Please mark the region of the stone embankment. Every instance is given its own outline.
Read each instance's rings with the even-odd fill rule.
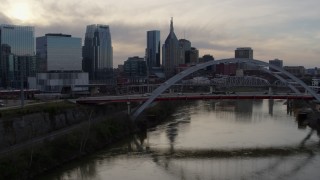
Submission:
[[[136,122],[132,122],[126,113],[126,104],[115,103],[102,106],[81,106],[63,102],[49,104],[36,106],[32,106],[22,109],[0,111],[0,179],[29,179],[33,178],[37,175],[67,162],[103,148],[129,135],[159,123],[174,110],[175,105],[169,102],[160,103],[147,111],[148,116],[152,117],[151,123],[143,119]]]

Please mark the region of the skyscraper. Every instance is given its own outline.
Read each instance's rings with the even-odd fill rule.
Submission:
[[[252,48],[248,47],[243,47],[241,48],[237,48],[235,51],[235,58],[242,58],[253,59],[253,52]]]
[[[180,53],[179,51],[180,61],[179,59],[180,64],[184,64],[191,63],[186,60],[186,58],[187,52],[191,50],[191,42],[185,39],[180,39],[179,41]]]
[[[171,19],[170,28],[170,32],[164,43],[162,48],[163,50],[163,56],[162,54],[163,61],[162,59],[165,74],[167,79],[168,78],[174,75],[175,71],[175,66],[176,68],[179,64],[179,42],[174,32],[173,23],[173,19]]]
[[[194,48],[196,47],[191,47],[191,49],[187,51],[186,52],[185,59],[186,63],[194,65],[198,63],[199,63],[199,53],[198,49]]]
[[[25,55],[33,56],[34,54],[34,27],[30,26],[7,25],[6,25],[0,25],[0,37],[1,44],[6,44],[10,46],[11,48],[11,53],[18,56],[27,56]]]
[[[283,68],[283,60],[275,59],[273,60],[269,60],[269,64],[271,64],[281,68]],[[273,70],[272,68],[271,70]]]
[[[146,60],[149,71],[150,69],[151,71],[152,67],[160,67],[160,31],[156,30],[151,30],[153,31],[147,31],[147,41],[146,56]]]
[[[235,50],[235,58],[252,59],[253,59],[253,51],[251,47],[240,47]],[[237,63],[237,69],[240,70],[238,69],[247,70],[252,70],[256,69],[255,66],[251,65],[252,64],[242,63]]]
[[[129,80],[129,83],[145,83],[147,78],[147,68],[146,61],[142,58],[136,56],[134,57],[129,57],[124,63],[124,72],[126,76]]]
[[[93,24],[95,25],[88,25],[86,29],[85,39],[83,49],[83,67],[82,67],[85,72],[89,72],[89,80],[98,80],[101,75],[99,74],[104,72],[108,69],[113,69],[113,50],[110,32],[109,25]]]
[[[81,63],[82,59],[81,58],[81,38],[71,37],[71,35],[61,34],[47,34],[44,36],[36,38],[36,52],[39,64],[38,68],[39,72],[51,71],[53,70],[57,71],[57,70],[61,71],[72,70],[82,70]]]
[[[24,84],[26,84],[28,76],[35,76],[35,68],[34,43],[34,27],[30,26],[6,25],[0,25],[0,68],[1,82],[0,86],[5,87],[12,87],[16,88],[20,87],[21,78],[23,78]]]

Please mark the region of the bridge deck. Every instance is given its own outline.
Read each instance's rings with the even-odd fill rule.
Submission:
[[[245,94],[239,95],[235,94],[223,95],[216,95],[211,94],[201,95],[197,94],[199,95],[192,94],[194,95],[187,94],[189,95],[169,95],[161,96],[156,98],[155,101],[167,101],[188,100],[209,100],[214,99],[212,100],[219,99],[252,99],[294,99],[309,100],[313,100],[314,98],[313,96],[309,95],[249,95]],[[83,104],[102,104],[114,102],[142,102],[146,101],[149,97],[147,97],[139,95],[134,95],[130,96],[110,96],[92,97],[80,99],[76,99],[76,103]]]

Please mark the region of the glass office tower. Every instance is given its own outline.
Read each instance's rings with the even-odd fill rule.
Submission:
[[[7,25],[0,25],[0,33],[1,31],[0,38],[1,44],[6,44],[10,46],[11,48],[11,53],[18,56],[22,56],[29,55],[33,56],[34,54],[34,27],[28,26]]]
[[[25,85],[27,84],[27,76],[35,76],[35,65],[36,67],[34,52],[34,27],[30,26],[6,25],[0,25],[0,74],[1,82],[0,86],[6,88],[10,87],[15,88],[19,88],[21,80],[21,74]]]
[[[85,72],[89,72],[89,76],[90,80],[96,80],[100,77],[105,77],[99,73],[105,73],[105,70],[113,68],[113,50],[110,32],[109,25],[93,24],[95,25],[88,25],[86,29],[85,39],[83,49],[83,69]]]
[[[153,31],[147,31],[147,41],[146,56],[146,60],[149,71],[150,69],[151,71],[152,67],[160,67],[160,31],[156,30],[151,30]]]
[[[82,70],[81,45],[81,38],[75,37],[71,37],[71,35],[61,34],[47,34],[44,36],[36,38],[36,52],[38,60],[38,66],[39,72],[54,71],[69,71]]]

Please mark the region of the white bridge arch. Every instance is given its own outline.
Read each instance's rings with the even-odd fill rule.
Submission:
[[[161,94],[167,89],[173,85],[180,80],[194,72],[198,71],[199,70],[215,64],[226,63],[245,63],[257,65],[257,66],[268,67],[275,70],[280,72],[288,77],[295,82],[299,84],[307,91],[316,99],[320,102],[320,98],[318,94],[315,92],[308,86],[302,81],[290,73],[281,68],[265,62],[263,61],[252,59],[230,58],[231,59],[226,59],[209,61],[204,63],[198,64],[187,69],[177,74],[169,79],[152,92],[148,100],[143,103],[132,115],[131,118],[134,120],[139,116],[141,112],[142,112]],[[295,88],[284,79],[280,76],[271,72],[271,71],[265,68],[262,68],[262,70],[266,71],[273,75],[281,81],[288,85],[288,87],[295,91],[294,92],[298,93],[297,89]]]

